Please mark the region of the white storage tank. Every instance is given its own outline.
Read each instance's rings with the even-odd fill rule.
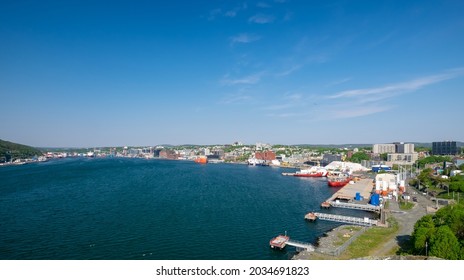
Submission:
[[[376,190],[380,190],[382,185],[382,181],[377,181],[375,182]]]
[[[382,181],[382,189],[383,191],[387,191],[388,189],[388,182],[384,181]]]

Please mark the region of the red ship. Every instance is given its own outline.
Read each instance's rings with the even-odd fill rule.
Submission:
[[[326,177],[328,172],[327,171],[325,168],[317,167],[312,167],[309,169],[303,169],[294,173],[293,176],[298,177]]]
[[[342,187],[348,184],[351,180],[351,176],[349,173],[336,171],[331,171],[329,175],[327,176],[328,178],[328,186],[335,187]]]
[[[197,157],[194,161],[194,162],[202,164],[206,164],[208,161],[207,157],[203,156],[199,157]]]

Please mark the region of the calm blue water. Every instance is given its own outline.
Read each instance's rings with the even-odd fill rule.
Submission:
[[[226,164],[199,165],[192,162],[179,161],[129,159],[65,159],[50,162],[0,168],[0,259],[174,259],[200,260],[205,259],[231,259],[246,260],[289,259],[295,251],[290,248],[280,251],[271,250],[268,245],[271,238],[286,231],[294,239],[313,243],[325,232],[340,224],[321,221],[311,223],[304,220],[304,215],[311,210],[319,210],[320,203],[330,196],[336,189],[328,187],[324,178],[298,178],[282,176],[285,169]],[[334,213],[346,210],[330,210]]]

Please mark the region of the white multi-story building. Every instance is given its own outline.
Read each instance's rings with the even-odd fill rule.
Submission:
[[[413,164],[417,159],[418,161],[418,153],[390,153],[392,154],[388,154],[388,158],[387,161],[392,164],[404,164],[408,165]]]
[[[396,147],[396,153],[403,153],[407,154],[414,153],[414,144],[408,143],[406,144],[402,142],[400,143],[395,143]]]
[[[413,164],[418,158],[418,154],[414,150],[414,144],[401,142],[397,142],[390,144],[373,144],[373,153],[378,154],[387,153],[387,161],[389,165],[396,164]]]
[[[395,153],[396,145],[394,144],[374,144],[373,147],[373,153],[376,154],[391,153]]]

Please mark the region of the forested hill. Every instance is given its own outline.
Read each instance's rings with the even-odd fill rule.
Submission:
[[[10,160],[11,156],[13,159],[22,158],[20,159],[29,158],[35,156],[41,155],[42,153],[41,151],[35,148],[28,146],[11,142],[2,140],[0,138],[0,162],[7,160]]]

